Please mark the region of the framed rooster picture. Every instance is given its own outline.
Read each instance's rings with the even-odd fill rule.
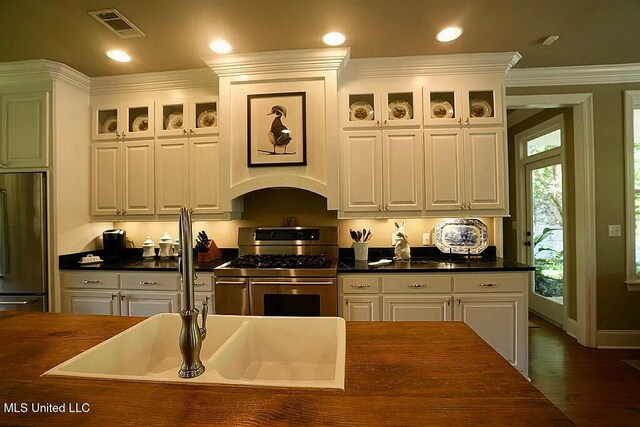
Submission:
[[[306,92],[289,92],[287,93],[276,93],[247,95],[247,124],[248,130],[247,145],[247,167],[286,166],[303,166],[307,164],[306,151]]]

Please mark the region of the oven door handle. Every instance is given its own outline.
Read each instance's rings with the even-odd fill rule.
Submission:
[[[333,285],[336,283],[332,281],[307,281],[299,282],[277,281],[251,281],[251,285],[272,285],[279,286],[284,285],[288,286],[297,285]]]
[[[217,285],[245,285],[247,281],[243,280],[239,281],[223,280],[216,280],[215,283]]]

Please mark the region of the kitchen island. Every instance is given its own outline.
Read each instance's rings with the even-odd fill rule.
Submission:
[[[38,313],[0,312],[0,406],[0,425],[140,425],[155,426],[196,425],[425,425],[491,424],[496,425],[571,425],[570,421],[504,359],[462,322],[347,322],[346,375],[345,390],[324,390],[167,384],[51,377],[39,377],[43,372],[143,320],[138,318]],[[32,413],[33,404],[64,406],[65,412]],[[8,412],[11,402],[18,411],[21,403],[26,403],[27,412]]]

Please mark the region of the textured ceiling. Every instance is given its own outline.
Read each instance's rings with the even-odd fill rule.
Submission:
[[[97,76],[205,67],[201,57],[211,55],[208,45],[213,38],[225,38],[232,44],[236,53],[324,47],[320,38],[328,31],[337,30],[346,34],[352,58],[506,51],[519,51],[523,56],[517,68],[622,63],[640,63],[640,0],[298,0],[171,0],[0,0],[0,62],[43,58],[64,63],[90,76]],[[88,15],[86,11],[115,7],[147,34],[142,39],[120,39]],[[464,27],[464,33],[460,39],[447,44],[437,43],[434,38],[436,30],[451,23]],[[105,50],[122,48],[134,58],[129,64],[114,63],[103,54]],[[541,40],[551,34],[560,35],[559,41],[549,47],[541,46]]]

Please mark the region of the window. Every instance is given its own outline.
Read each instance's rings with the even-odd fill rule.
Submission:
[[[626,235],[627,257],[627,280],[629,284],[640,284],[640,91],[625,91],[625,152],[626,174]]]

